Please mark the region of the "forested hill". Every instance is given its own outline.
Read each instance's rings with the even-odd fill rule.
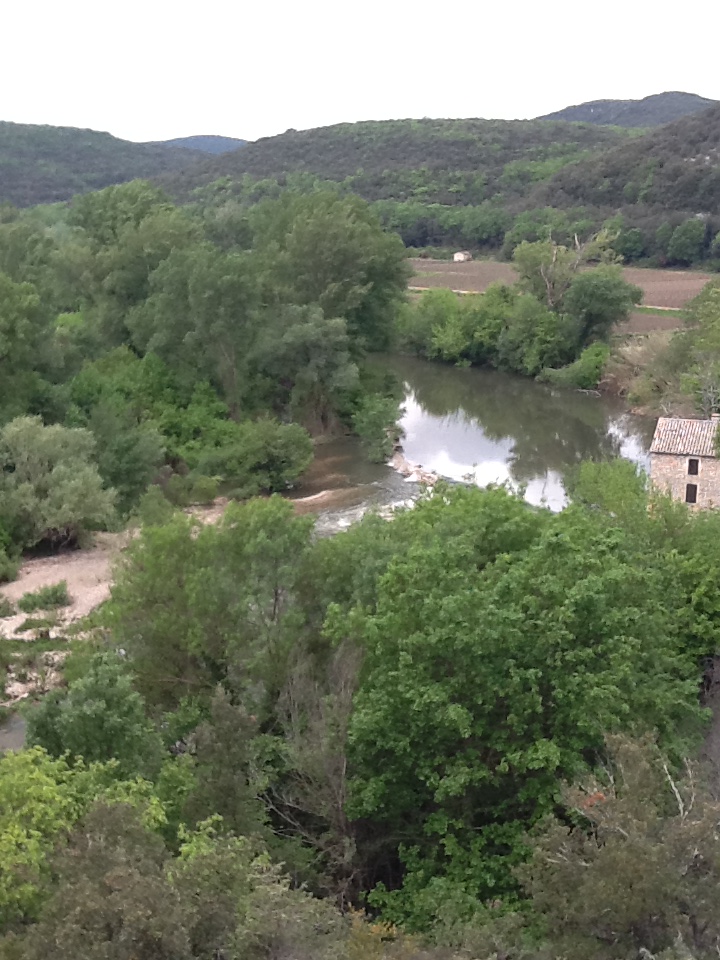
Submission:
[[[156,144],[134,143],[117,138],[107,133],[84,129],[0,122],[0,203],[7,202],[20,207],[66,200],[77,194],[136,179],[153,177],[163,172],[180,169],[198,160],[197,151]]]
[[[163,186],[180,199],[188,199],[194,190],[225,177],[235,182],[248,175],[254,179],[280,177],[301,173],[336,181],[345,181],[352,190],[369,200],[421,198],[425,202],[452,203],[476,203],[500,193],[518,195],[531,183],[550,174],[568,162],[621,142],[627,135],[615,130],[588,125],[534,121],[410,119],[348,123],[303,131],[290,130],[278,136],[261,139],[242,148],[162,178]]]
[[[720,213],[720,103],[700,113],[674,122],[602,153],[560,170],[548,181],[536,189],[535,203],[563,207],[582,205],[616,208],[635,205],[652,206],[695,213]]]
[[[655,127],[697,113],[717,103],[713,100],[689,93],[673,91],[649,96],[639,100],[618,100],[606,99],[593,101],[571,106],[538,118],[539,120],[574,121],[600,125],[613,125],[630,128]]]
[[[220,155],[238,149],[246,144],[246,140],[215,135],[196,135],[155,142],[155,145],[177,147],[195,151],[202,154]]]

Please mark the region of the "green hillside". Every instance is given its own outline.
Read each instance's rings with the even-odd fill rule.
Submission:
[[[673,91],[649,96],[639,100],[618,100],[606,99],[587,102],[577,105],[569,106],[559,111],[537,118],[541,120],[555,120],[572,121],[603,125],[613,125],[630,128],[638,128],[659,126],[706,109],[718,102],[690,93]]]
[[[7,202],[20,207],[66,200],[74,195],[139,178],[150,178],[166,171],[177,170],[197,160],[198,152],[156,144],[134,143],[116,138],[107,133],[75,128],[0,122],[0,203]]]
[[[198,189],[221,179],[239,182],[245,177],[256,179],[280,178],[299,173],[339,182],[369,200],[419,200],[423,202],[458,205],[478,203],[496,197],[509,198],[523,195],[529,185],[547,178],[571,161],[626,140],[628,133],[590,125],[528,121],[410,119],[339,124],[306,131],[290,130],[281,135],[260,140],[234,152],[211,159],[163,178],[164,185],[178,198],[187,199]]]
[[[157,145],[183,148],[205,154],[218,155],[238,149],[248,142],[237,138],[214,135],[196,135],[171,139],[166,141],[157,141]]]
[[[680,210],[692,213],[720,213],[720,103],[699,114],[681,119],[591,158],[558,171],[536,194],[539,201],[564,206],[577,204],[616,207],[639,204],[660,206],[670,210]]]

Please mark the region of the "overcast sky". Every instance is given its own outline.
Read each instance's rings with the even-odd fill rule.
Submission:
[[[344,121],[408,117],[464,117],[527,118],[595,98],[637,98],[667,90],[684,90],[720,100],[720,73],[717,68],[717,17],[711,4],[669,8],[643,0],[609,0],[601,5],[574,0],[490,2],[459,0],[432,3],[379,0],[346,3],[321,0],[195,0],[120,0],[0,0],[3,47],[0,63],[0,120],[88,127],[137,141],[213,133],[249,139]]]

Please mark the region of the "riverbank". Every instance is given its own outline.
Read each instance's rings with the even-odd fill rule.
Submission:
[[[0,587],[0,599],[5,598],[15,606],[24,594],[65,581],[72,602],[49,615],[44,612],[31,617],[21,612],[0,619],[0,653],[5,666],[4,695],[0,694],[0,707],[12,709],[62,683],[62,663],[69,653],[85,620],[110,597],[115,565],[136,531],[128,530],[121,533],[98,533],[91,547],[67,551],[48,557],[26,558],[15,580]],[[368,464],[356,438],[345,437],[318,446],[315,460],[296,490],[287,495],[298,515],[315,515],[317,536],[329,536],[346,529],[372,509],[389,518],[395,510],[408,505],[420,490],[409,465],[406,473],[394,472],[387,465]],[[211,505],[189,507],[186,512],[203,523],[218,523],[228,505],[228,498],[217,498]]]

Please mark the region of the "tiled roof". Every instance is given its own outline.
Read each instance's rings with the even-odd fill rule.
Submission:
[[[720,419],[703,419],[659,418],[649,453],[707,457],[716,456],[715,438],[720,423]]]

